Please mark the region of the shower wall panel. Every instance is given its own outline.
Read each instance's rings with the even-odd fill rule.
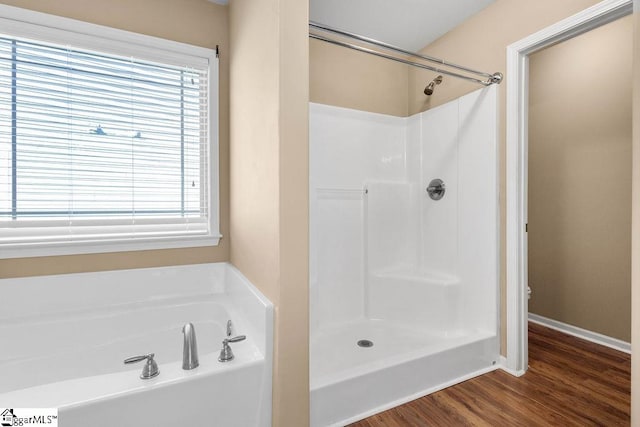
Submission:
[[[362,211],[362,193],[358,191],[344,191],[328,189],[323,189],[316,192],[317,213],[316,224],[319,231],[317,238],[317,265],[330,267],[317,270],[312,296],[313,315],[324,324],[333,322],[342,323],[363,316],[364,297],[363,238],[361,223]]]
[[[469,327],[493,331],[497,330],[498,286],[498,186],[497,153],[497,86],[492,86],[483,90],[474,92],[459,99],[459,195],[458,200],[459,232],[458,236],[459,260],[459,276],[463,287],[461,291],[462,303],[463,323]]]
[[[366,241],[366,269],[371,273],[402,271],[412,269],[415,264],[415,248],[418,241],[416,230],[417,220],[415,213],[416,209],[414,198],[415,185],[403,182],[367,181],[366,185],[367,191],[364,207],[365,211]]]
[[[421,132],[419,146],[420,152],[415,154],[421,158],[420,188],[421,228],[421,254],[419,270],[426,272],[437,272],[453,275],[457,275],[458,255],[458,205],[459,201],[458,182],[458,138],[459,116],[458,111],[459,101],[454,101],[420,114]],[[446,187],[445,197],[436,201],[428,196],[426,189],[431,180],[437,178],[442,179]]]
[[[311,103],[310,109],[310,311],[312,332],[320,323],[324,326],[358,320],[365,317],[365,190],[367,183],[373,179],[391,182],[405,181],[405,146],[406,140],[405,119]]]
[[[497,330],[497,288],[498,232],[496,87],[489,87],[409,118],[401,118],[316,104],[310,106],[311,300],[311,328],[364,319],[377,319],[419,323],[427,331],[450,333],[466,329]],[[426,188],[434,178],[442,179],[447,187],[445,197],[435,202],[427,195]]]

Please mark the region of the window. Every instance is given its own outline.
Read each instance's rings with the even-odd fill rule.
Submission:
[[[46,27],[37,22],[26,24],[18,19],[0,18],[0,195],[0,250],[3,257],[210,245],[218,242],[217,153],[217,62],[214,51],[65,19],[29,12],[28,17],[36,21],[47,20]],[[1,7],[0,16],[10,15],[19,9]]]

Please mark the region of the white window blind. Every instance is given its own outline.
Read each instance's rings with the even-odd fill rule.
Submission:
[[[16,248],[89,242],[93,244],[134,241],[148,241],[213,235],[210,206],[209,99],[209,65],[192,66],[169,64],[0,34],[0,248],[5,252]]]

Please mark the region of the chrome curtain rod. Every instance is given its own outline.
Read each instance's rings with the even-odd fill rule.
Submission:
[[[365,37],[311,21],[309,23],[310,28],[335,34],[360,41],[377,46],[381,48],[442,65],[487,78],[487,80],[483,80],[417,62],[388,55],[365,47],[331,39],[327,37],[317,34],[309,33],[309,37],[343,47],[348,48],[405,64],[460,78],[487,86],[496,83],[500,83],[503,77],[502,73],[498,72],[491,74],[475,70],[456,64],[447,62],[441,59],[413,52],[366,37]]]

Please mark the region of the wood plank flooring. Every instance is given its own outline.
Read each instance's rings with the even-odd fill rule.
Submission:
[[[495,426],[630,426],[630,355],[601,346],[535,324],[529,323],[529,371],[519,379],[499,370],[489,373],[355,423],[349,427]]]

